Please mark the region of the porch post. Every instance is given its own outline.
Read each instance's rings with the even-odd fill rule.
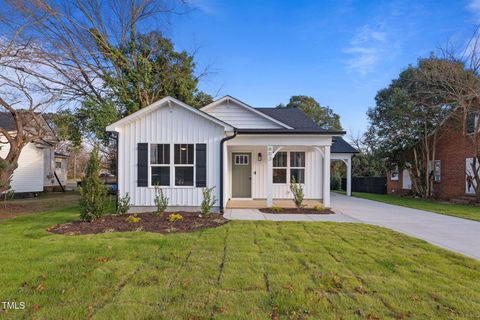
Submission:
[[[346,190],[347,196],[351,196],[351,189],[352,175],[351,164],[352,166],[352,161],[351,157],[349,158],[348,158],[346,163],[347,165],[347,181]]]
[[[267,145],[267,164],[266,185],[266,191],[267,203],[267,207],[272,207],[273,203],[273,193],[272,189],[273,179],[273,146],[269,145],[268,147]]]
[[[325,145],[324,150],[323,177],[323,203],[326,208],[330,208],[331,207],[330,200],[330,167],[331,163],[330,156],[330,146],[326,146]]]

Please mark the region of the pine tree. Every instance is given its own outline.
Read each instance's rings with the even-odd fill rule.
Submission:
[[[103,215],[106,211],[108,206],[107,189],[102,183],[99,177],[100,171],[100,165],[99,150],[98,145],[93,149],[89,160],[86,167],[86,172],[85,176],[82,180],[82,186],[80,191],[81,195],[80,203],[81,209],[80,216],[81,220],[91,222]]]

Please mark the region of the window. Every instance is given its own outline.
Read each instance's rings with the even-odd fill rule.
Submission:
[[[151,176],[151,185],[154,186],[170,186],[170,144],[150,144],[150,154]]]
[[[399,180],[399,170],[398,165],[397,165],[392,168],[390,173],[390,177],[392,181],[395,181]]]
[[[274,157],[273,162],[273,183],[286,183],[287,173],[287,152],[277,152]]]
[[[305,183],[305,152],[277,152],[273,160],[273,183],[280,184],[290,183],[293,176],[297,183]]]
[[[434,163],[433,173],[434,177],[434,182],[435,182],[439,183],[441,180],[441,161],[439,160],[435,160]]]
[[[297,183],[305,183],[305,152],[290,152],[290,182],[294,178]]]
[[[55,168],[57,169],[61,169],[62,168],[62,164],[61,161],[56,161],[55,164]]]
[[[248,165],[249,163],[249,156],[247,155],[235,155],[235,165]]]
[[[474,132],[479,120],[479,115],[476,113],[472,112],[467,115],[467,134],[471,134],[474,133]]]
[[[175,186],[194,186],[194,144],[175,144],[174,147],[175,182]]]

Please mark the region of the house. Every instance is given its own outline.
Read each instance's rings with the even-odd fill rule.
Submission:
[[[475,149],[471,137],[479,120],[479,115],[471,114],[467,120],[467,125],[465,126],[466,134],[461,130],[462,126],[454,125],[455,118],[450,118],[442,127],[439,133],[436,148],[435,160],[430,165],[431,171],[434,181],[434,196],[439,199],[450,200],[467,196],[473,196],[475,193],[474,187],[475,183],[468,178],[472,175],[472,164],[475,153]],[[411,178],[409,172],[406,168],[400,168],[396,167],[387,173],[387,193],[392,194],[402,194],[411,192],[412,186]]]
[[[108,126],[107,131],[118,133],[118,187],[120,196],[130,195],[132,210],[146,210],[154,206],[155,185],[160,186],[167,197],[171,207],[198,207],[202,200],[202,187],[213,187],[218,206],[221,211],[233,200],[249,201],[255,199],[264,199],[264,206],[272,206],[273,199],[291,199],[292,195],[288,188],[291,177],[304,186],[305,198],[321,201],[326,207],[330,207],[330,160],[335,159],[343,160],[351,173],[351,156],[356,151],[341,138],[346,132],[322,129],[298,109],[254,108],[230,96],[225,96],[199,110],[171,97],[164,98]],[[350,187],[350,175],[347,183]]]
[[[11,190],[17,194],[28,194],[40,192],[45,190],[52,191],[60,188],[60,184],[65,185],[66,181],[66,162],[69,156],[61,154],[55,152],[55,145],[59,142],[52,129],[46,123],[44,124],[47,129],[47,133],[44,138],[27,144],[22,150],[18,160],[18,165],[13,174],[11,182]],[[10,113],[6,112],[0,112],[0,126],[13,134],[16,129],[15,123]],[[6,157],[10,147],[5,140],[0,137],[0,139],[3,143],[0,148],[0,157]]]

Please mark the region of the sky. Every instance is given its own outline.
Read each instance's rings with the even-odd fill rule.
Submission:
[[[480,21],[480,0],[441,0],[341,1],[337,0],[311,1],[300,0],[294,1],[248,1],[192,0],[192,9],[188,13],[174,16],[165,34],[173,40],[177,49],[195,53],[198,74],[208,69],[209,73],[200,80],[200,89],[218,98],[228,93],[254,107],[273,107],[281,103],[287,103],[291,95],[306,95],[314,97],[321,105],[330,107],[340,115],[343,128],[353,135],[361,134],[368,126],[366,111],[375,105],[374,98],[378,90],[385,87],[409,64],[415,64],[419,57],[426,57],[448,43],[459,49],[464,48]]]

